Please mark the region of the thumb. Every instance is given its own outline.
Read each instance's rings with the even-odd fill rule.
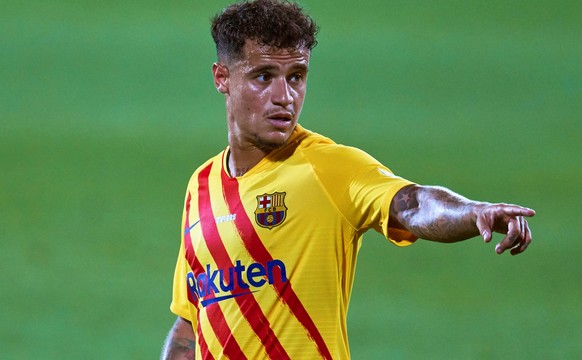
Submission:
[[[486,219],[486,218],[481,215],[477,217],[476,225],[485,243],[489,243],[491,241],[492,237],[492,227]]]

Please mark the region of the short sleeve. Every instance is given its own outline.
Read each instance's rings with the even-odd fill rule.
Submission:
[[[171,301],[170,309],[174,314],[192,322],[192,310],[195,309],[188,299],[187,275],[190,270],[190,268],[186,260],[185,255],[184,246],[181,244],[175,268],[173,282],[172,303]]]
[[[392,171],[365,152],[356,148],[337,145],[319,153],[318,175],[338,208],[350,224],[360,233],[372,228],[381,233],[393,243],[399,246],[411,245],[417,238],[410,232],[389,227],[389,211],[392,199],[400,189],[414,183],[393,174]]]
[[[398,191],[404,187],[414,183],[395,175],[386,167],[372,159],[367,163],[363,165],[360,171],[355,172],[349,184],[350,202],[354,204],[354,208],[358,210],[354,213],[357,217],[352,220],[359,229],[365,230],[372,228],[384,235],[386,238],[396,245],[401,246],[406,246],[411,244],[418,238],[408,231],[389,227],[389,211],[392,200]]]
[[[190,301],[188,285],[188,273],[192,271],[187,259],[184,243],[183,231],[181,231],[182,236],[174,273],[173,282],[172,301],[169,309],[176,315],[188,320],[192,323],[195,328],[196,324],[197,316],[195,316],[197,309]],[[183,229],[185,223],[186,213],[184,210],[181,229]]]

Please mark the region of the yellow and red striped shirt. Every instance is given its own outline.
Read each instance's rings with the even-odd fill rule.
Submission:
[[[191,321],[197,338],[197,359],[349,359],[346,319],[358,251],[363,233],[371,228],[380,232],[397,245],[408,245],[416,239],[411,233],[388,228],[389,205],[396,192],[411,182],[393,175],[390,170],[361,150],[337,144],[327,138],[304,129],[298,125],[287,144],[271,153],[242,177],[232,178],[227,174],[226,159],[228,148],[208,161],[195,171],[188,185],[182,223],[182,240],[174,276],[172,312]]]

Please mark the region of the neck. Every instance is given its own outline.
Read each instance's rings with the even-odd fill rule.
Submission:
[[[227,164],[229,172],[232,177],[237,177],[242,176],[245,174],[262,160],[266,156],[268,155],[268,152],[255,148],[248,150],[242,150],[230,147],[227,160]]]

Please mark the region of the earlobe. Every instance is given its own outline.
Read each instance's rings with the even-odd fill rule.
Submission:
[[[214,63],[212,67],[213,76],[214,82],[216,88],[220,93],[227,94],[229,90],[228,86],[229,72],[228,68],[224,65],[219,63]]]

